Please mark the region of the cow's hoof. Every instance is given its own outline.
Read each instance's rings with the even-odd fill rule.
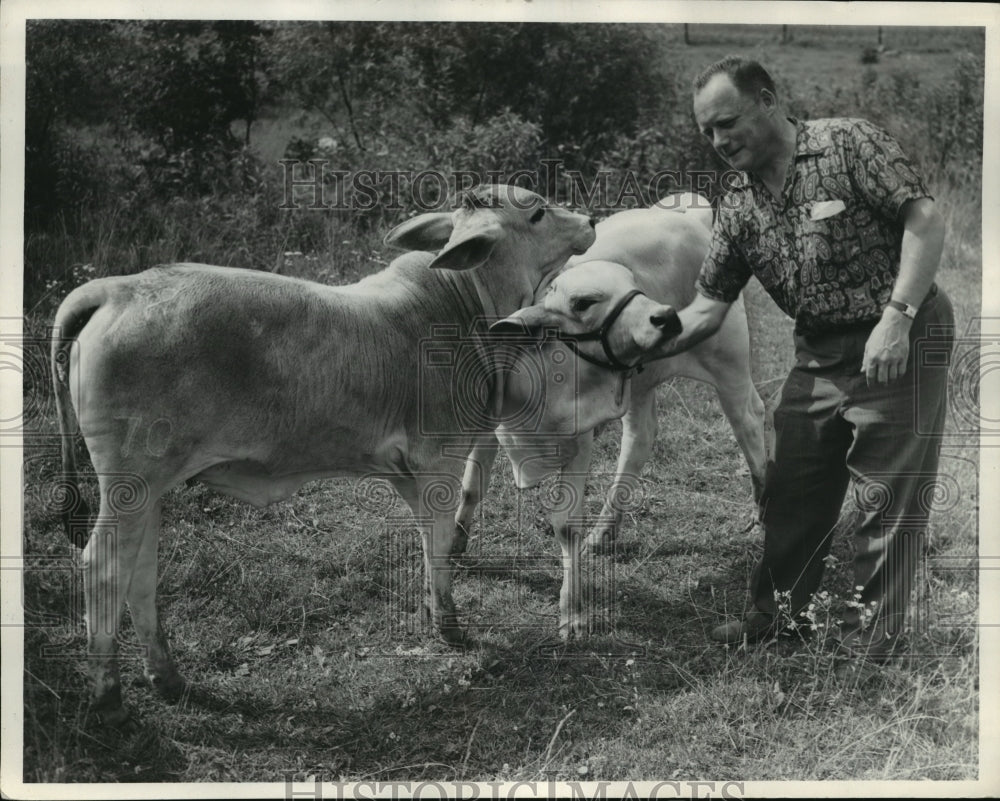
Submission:
[[[581,550],[581,554],[595,556],[606,555],[613,552],[615,539],[613,532],[606,530],[602,530],[591,533],[584,541]]]
[[[108,686],[103,692],[93,695],[85,716],[88,723],[96,723],[106,726],[119,726],[129,719],[129,711],[123,706],[121,685],[116,681]]]
[[[440,637],[449,645],[458,648],[468,648],[474,644],[474,640],[462,629],[458,627],[449,627],[440,629]]]
[[[89,724],[107,728],[126,729],[132,726],[135,722],[129,709],[120,703],[120,698],[117,704],[106,702],[92,702],[86,713],[86,719]]]
[[[587,620],[580,618],[576,618],[569,622],[560,624],[559,631],[560,638],[565,642],[581,641],[587,639],[588,635],[588,629]]]
[[[187,689],[187,682],[179,673],[175,672],[165,676],[147,676],[147,680],[150,686],[158,696],[167,701],[173,703],[178,702],[184,695]]]

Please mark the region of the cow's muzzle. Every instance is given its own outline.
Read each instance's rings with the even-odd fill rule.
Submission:
[[[633,364],[628,364],[622,361],[614,354],[609,338],[612,327],[632,300],[639,295],[646,296],[640,289],[633,289],[619,300],[609,313],[600,327],[592,331],[581,334],[559,333],[559,339],[567,344],[579,358],[602,368],[625,373],[633,371],[642,372],[641,358]],[[663,329],[665,339],[678,334],[683,330],[678,317],[672,308],[650,320],[656,327]],[[599,341],[606,357],[606,361],[581,351],[577,344],[589,341]]]

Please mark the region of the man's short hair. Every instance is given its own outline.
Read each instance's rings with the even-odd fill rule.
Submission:
[[[693,83],[694,93],[700,92],[715,75],[724,74],[728,75],[735,88],[744,96],[756,97],[761,89],[767,89],[777,97],[774,81],[765,68],[757,61],[734,55],[730,55],[710,65],[697,75]]]

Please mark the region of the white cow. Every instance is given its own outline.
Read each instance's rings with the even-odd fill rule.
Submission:
[[[52,346],[53,378],[63,443],[63,512],[70,537],[82,545],[90,675],[93,683],[92,708],[109,724],[125,719],[114,645],[124,600],[145,651],[145,676],[164,695],[175,696],[184,688],[159,625],[155,601],[161,498],[168,489],[190,479],[259,506],[286,498],[306,481],[336,475],[378,474],[388,478],[422,524],[426,592],[425,611],[446,640],[461,640],[452,598],[450,565],[460,476],[474,440],[495,426],[500,380],[462,386],[463,376],[498,375],[482,322],[505,317],[530,302],[539,283],[594,242],[593,220],[546,204],[539,195],[515,187],[495,186],[473,190],[454,213],[424,214],[398,226],[386,237],[389,244],[441,253],[406,253],[381,272],[350,286],[334,287],[260,272],[192,264],[168,265],[135,275],[94,280],[69,293],[57,312]],[[100,484],[100,510],[93,521],[79,496],[69,414],[71,402]],[[443,323],[450,327],[435,349],[476,368],[463,372],[421,369],[422,347]],[[452,503],[441,482],[453,484]]]
[[[545,303],[523,309],[491,326],[503,388],[496,437],[484,435],[469,458],[464,479],[463,508],[458,514],[471,516],[475,510],[469,482],[480,482],[480,461],[487,452],[491,463],[483,466],[488,477],[498,438],[514,466],[518,488],[533,486],[550,472],[562,472],[570,497],[582,500],[583,478],[588,468],[594,427],[623,415],[631,407],[632,373],[625,365],[637,364],[656,352],[658,347],[681,330],[674,308],[650,298],[638,288],[630,271],[620,264],[597,261],[562,274],[545,293]],[[568,524],[579,511],[579,504],[558,504],[549,514],[562,554],[563,580],[560,598],[560,634],[565,637],[585,632],[587,621],[580,571],[583,542]],[[605,310],[595,336],[584,332],[574,308],[593,302]],[[465,550],[467,525],[457,524],[454,554],[459,555]],[[590,278],[583,284],[576,280],[587,272]]]
[[[693,299],[695,281],[710,242],[711,210],[707,200],[697,195],[684,195],[648,209],[622,211],[597,224],[597,241],[585,254],[575,257],[536,296],[536,305],[518,313],[540,329],[546,326],[577,334],[600,330],[622,295],[633,287],[670,307],[683,308]],[[749,466],[755,497],[760,494],[767,458],[764,405],[752,383],[749,367],[749,333],[742,299],[733,304],[720,331],[700,345],[675,357],[648,361],[632,380],[616,474],[597,522],[581,548],[573,545],[574,573],[586,548],[598,552],[614,539],[622,518],[621,501],[634,496],[657,432],[655,388],[673,376],[690,377],[713,385]],[[593,430],[581,428],[580,436],[555,438],[545,429],[528,436],[499,428],[496,434],[510,459],[519,489],[535,486],[547,476],[558,470],[573,502],[550,517],[559,540],[582,541],[583,507],[585,477],[589,467]],[[464,550],[477,506],[486,492],[497,447],[496,438],[486,436],[479,441],[468,462],[463,482],[463,502],[456,516],[456,553]],[[608,348],[598,348],[598,358],[610,362],[605,372],[629,376],[628,368],[643,360],[655,359],[655,347],[638,357],[628,351],[628,342],[617,340]],[[588,409],[589,397],[558,400],[568,405],[561,410],[546,408],[547,418],[593,418]],[[586,634],[586,621],[576,608],[569,625],[560,627],[564,637]],[[618,335],[627,337],[630,326],[622,326]]]

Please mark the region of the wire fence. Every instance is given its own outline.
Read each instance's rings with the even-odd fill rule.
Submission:
[[[959,47],[982,47],[986,31],[982,26],[970,27],[793,25],[680,24],[671,26],[671,39],[691,46],[724,44],[729,45],[781,44],[809,47],[856,45],[925,52],[944,51]]]

